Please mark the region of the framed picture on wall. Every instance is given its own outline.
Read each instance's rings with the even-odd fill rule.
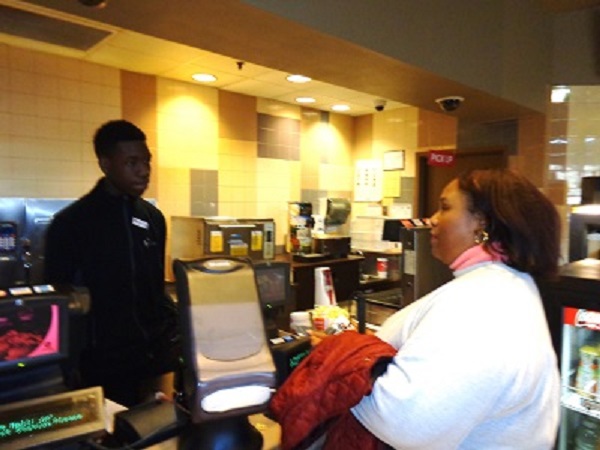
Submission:
[[[405,167],[405,150],[392,150],[384,152],[383,157],[383,170],[403,170]]]

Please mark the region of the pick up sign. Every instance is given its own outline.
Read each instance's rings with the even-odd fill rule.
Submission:
[[[455,155],[454,151],[430,150],[428,153],[428,165],[433,166],[454,166],[455,162]]]

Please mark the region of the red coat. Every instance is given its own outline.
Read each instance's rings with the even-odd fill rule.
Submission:
[[[371,369],[382,358],[390,359],[398,352],[390,345],[375,336],[362,334],[352,331],[347,331],[343,333],[325,338],[300,364],[291,374],[275,394],[270,405],[272,415],[281,426],[282,433],[281,442],[281,450],[299,450],[309,445],[326,431],[328,436],[324,448],[349,450],[354,449],[366,450],[379,448],[382,444],[357,421],[349,410],[371,391],[372,384]]]

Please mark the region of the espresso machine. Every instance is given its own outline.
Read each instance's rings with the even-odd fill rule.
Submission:
[[[383,229],[382,240],[401,243],[402,252],[400,262],[400,281],[399,287],[386,290],[363,294],[364,304],[364,312],[358,315],[364,314],[364,320],[369,324],[377,326],[396,311],[419,299],[452,279],[452,273],[449,268],[434,257],[431,252],[430,234],[431,228],[427,219],[385,219]]]
[[[401,306],[405,306],[411,303],[452,279],[452,273],[449,268],[431,254],[430,232],[431,228],[425,225],[421,226],[406,226],[406,223],[413,223],[408,220],[397,221],[403,226],[398,228],[399,237],[402,244],[401,273],[401,289],[402,295]],[[384,237],[387,227],[384,223]]]

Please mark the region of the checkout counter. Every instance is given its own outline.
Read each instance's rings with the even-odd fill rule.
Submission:
[[[159,400],[126,410],[103,398],[102,389],[98,387],[69,391],[65,389],[60,376],[59,362],[67,355],[69,308],[76,296],[59,294],[53,286],[22,286],[5,290],[0,305],[0,325],[5,326],[13,316],[33,315],[36,327],[25,330],[15,324],[13,333],[35,333],[39,337],[29,350],[17,358],[3,356],[0,360],[0,394],[15,394],[0,404],[0,447],[4,449],[41,448],[77,449],[82,448],[145,448],[211,450],[244,450],[277,449],[279,442],[279,426],[264,415],[271,397],[290,365],[287,356],[293,353],[306,355],[310,350],[310,338],[282,339],[280,343],[266,337],[263,307],[280,300],[280,286],[284,295],[289,292],[289,265],[273,263],[256,266],[247,259],[228,257],[209,257],[190,261],[175,260],[174,267],[184,343],[184,361],[174,401]]]
[[[93,445],[96,449],[128,446],[132,448],[219,450],[279,449],[279,425],[264,415],[271,395],[303,356],[310,352],[310,340],[267,336],[265,325],[271,318],[268,313],[283,308],[285,318],[289,320],[289,310],[305,310],[314,308],[314,269],[325,266],[331,269],[336,296],[339,301],[352,299],[361,289],[361,266],[365,256],[347,254],[342,257],[310,261],[295,260],[291,255],[280,255],[272,262],[252,263],[247,259],[225,256],[206,256],[191,260],[176,260],[173,265],[184,334],[184,366],[174,402],[159,401],[126,411],[116,412],[110,423],[114,424],[113,434]],[[36,426],[31,434],[41,438],[45,448],[53,448],[45,437],[52,435],[61,441],[60,448],[86,448],[77,443],[105,435],[106,419],[101,389],[66,392],[47,391],[51,396],[41,395],[46,387],[42,385],[35,395],[22,399],[8,399],[0,410],[0,448],[23,448],[22,441],[11,440],[10,430],[18,424],[47,423],[48,418],[59,417],[59,425],[45,429]],[[394,221],[388,227],[388,234],[402,242],[404,252],[400,269],[400,297],[398,309],[445,282],[446,273],[435,271],[431,261],[427,228]],[[21,291],[9,293],[3,304],[18,305],[40,298],[47,302],[56,297],[51,287],[37,287],[30,299]],[[59,328],[63,334],[68,326],[68,300],[62,299],[54,311],[61,312]],[[59,346],[52,356],[58,358],[67,348]],[[30,364],[35,371],[44,370],[44,364]],[[32,411],[42,411],[36,419],[28,415]],[[47,360],[55,368],[56,358]],[[11,366],[17,371],[22,369],[18,364]],[[142,447],[134,443],[144,438]],[[370,301],[367,294],[361,300]],[[289,323],[279,328],[289,329]],[[224,446],[216,443],[230,441]],[[46,362],[44,358],[33,362]]]

